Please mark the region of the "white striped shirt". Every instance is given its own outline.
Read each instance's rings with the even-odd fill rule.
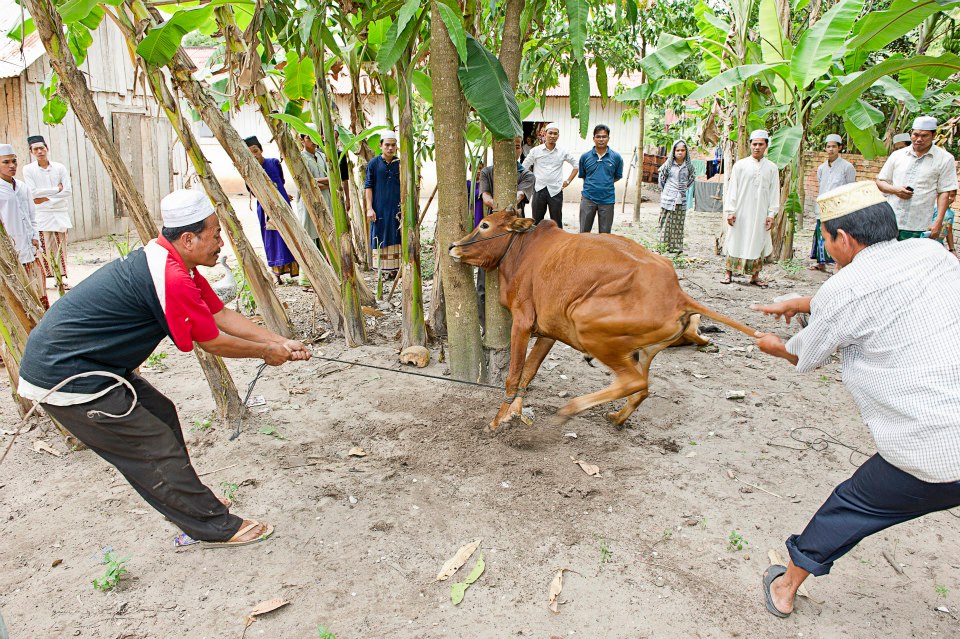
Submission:
[[[856,255],[853,261],[825,282],[812,299],[810,324],[787,343],[786,350],[800,358],[796,368],[803,373],[825,364],[838,348],[843,356],[843,380],[857,404],[884,460],[926,482],[960,482],[960,340],[957,336],[957,325],[960,318],[960,263],[938,243],[925,239],[913,239],[901,242],[891,241],[869,246]]]

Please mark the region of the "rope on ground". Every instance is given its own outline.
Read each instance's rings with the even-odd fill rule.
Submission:
[[[241,432],[241,428],[243,419],[247,410],[247,405],[253,390],[257,382],[260,378],[268,364],[265,362],[260,364],[254,377],[248,385],[246,394],[240,408],[236,429],[229,439],[229,441],[233,441],[238,438]]]
[[[410,375],[442,381],[495,389],[499,391],[502,390],[502,386],[497,386],[483,383],[457,379],[450,377],[437,376],[400,369],[391,368],[358,362],[344,360],[314,355],[311,358],[320,360],[380,370],[390,372]]]
[[[854,455],[860,455],[867,458],[871,455],[860,450],[854,446],[846,443],[822,429],[818,427],[810,426],[799,426],[791,429],[789,435],[791,439],[805,446],[799,447],[789,446],[772,442],[767,442],[768,445],[800,451],[813,450],[817,452],[822,452],[826,450],[830,444],[845,448],[851,451],[848,458],[849,463],[854,467],[858,467],[864,462],[856,463],[854,460]],[[820,435],[816,436],[811,439],[807,439],[803,437],[798,433],[806,430],[817,431]]]

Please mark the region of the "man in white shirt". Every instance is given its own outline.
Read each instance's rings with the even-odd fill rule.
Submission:
[[[558,146],[559,126],[554,122],[545,127],[545,144],[533,148],[523,162],[523,166],[533,172],[536,180],[534,197],[532,204],[532,215],[536,224],[542,221],[548,209],[552,220],[562,229],[563,225],[562,218],[563,191],[578,175],[578,159],[573,153]],[[567,179],[563,178],[563,163],[569,164],[573,168]]]
[[[893,136],[892,141],[892,150],[895,151],[899,150],[908,146],[912,143],[911,136],[909,133],[901,133]]]
[[[956,318],[960,316],[960,263],[933,242],[897,242],[898,227],[894,211],[873,182],[859,182],[841,187],[818,198],[826,246],[842,269],[822,285],[815,295],[755,309],[788,320],[798,313],[810,313],[809,324],[785,344],[773,333],[760,336],[757,343],[761,351],[790,361],[802,373],[827,364],[838,349],[843,358],[843,379],[875,441],[878,452],[862,464],[852,477],[838,486],[799,535],[792,535],[786,542],[791,560],[788,566],[771,565],[763,577],[767,611],[784,618],[793,611],[796,592],[807,575],[825,576],[835,562],[864,538],[902,522],[960,505],[960,358],[960,341],[955,339]]]
[[[67,273],[66,248],[68,231],[72,226],[70,211],[70,201],[73,193],[69,173],[64,165],[49,160],[49,150],[44,138],[38,135],[28,137],[28,144],[35,161],[25,166],[23,170],[24,180],[31,189],[36,210],[36,223],[40,232],[41,250],[40,257],[45,277],[53,277],[64,291],[70,287],[66,284]]]
[[[840,156],[843,143],[842,137],[837,134],[830,134],[826,137],[825,148],[827,159],[817,170],[818,190],[818,196],[829,192],[842,185],[856,182],[856,171],[854,166]],[[825,249],[821,228],[821,221],[819,215],[819,209],[817,209],[817,218],[813,236],[813,242],[810,257],[818,263],[810,268],[814,270],[826,271],[826,265],[835,262]]]
[[[13,245],[41,304],[47,309],[48,303],[43,272],[37,257],[40,239],[36,224],[36,212],[30,188],[22,181],[17,181],[15,177],[18,165],[18,161],[13,147],[8,144],[0,144],[0,222]]]
[[[952,155],[932,142],[938,125],[936,119],[931,117],[917,117],[914,122],[911,134],[912,144],[890,155],[876,178],[877,187],[885,194],[897,217],[900,240],[922,237],[939,238],[946,213],[958,190],[956,163]]]
[[[720,281],[725,284],[731,283],[734,271],[752,276],[749,284],[765,288],[769,285],[760,279],[764,257],[772,252],[770,230],[780,205],[780,190],[779,173],[775,164],[764,157],[770,140],[766,130],[756,130],[751,133],[750,142],[751,155],[736,162],[725,187],[724,210],[726,222],[731,228],[725,230],[724,253],[726,257],[726,276]]]

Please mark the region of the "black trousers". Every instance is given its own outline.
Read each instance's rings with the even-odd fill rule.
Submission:
[[[87,415],[89,410],[97,410],[119,415],[129,408],[132,397],[128,389],[122,386],[93,401],[73,406],[57,406],[42,404],[43,409],[98,455],[116,468],[145,501],[194,539],[206,541],[227,541],[238,531],[243,520],[232,514],[200,480],[191,464],[174,404],[144,379],[133,374],[129,379],[138,394],[138,404],[128,416],[120,418]]]
[[[548,209],[551,217],[562,230],[563,226],[562,217],[563,193],[562,190],[552,197],[547,188],[535,192],[532,204],[532,216],[537,225],[544,219]]]
[[[848,552],[864,538],[897,524],[931,513],[960,506],[960,482],[944,483],[927,483],[885,461],[878,453],[862,464],[850,478],[839,485],[812,518],[801,535],[793,535],[785,543],[794,564],[816,576],[826,575],[836,560]]]

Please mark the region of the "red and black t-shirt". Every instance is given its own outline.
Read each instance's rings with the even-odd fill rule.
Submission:
[[[195,343],[217,338],[219,332],[213,316],[225,306],[198,272],[188,272],[179,254],[165,238],[161,237],[122,259],[111,262],[77,285],[48,311],[30,335],[21,362],[20,377],[39,388],[50,389],[71,375],[92,371],[106,371],[125,376],[144,362],[164,337],[170,337],[180,351],[190,351]],[[75,380],[60,390],[65,393],[94,393],[114,382],[103,378],[94,377]]]

